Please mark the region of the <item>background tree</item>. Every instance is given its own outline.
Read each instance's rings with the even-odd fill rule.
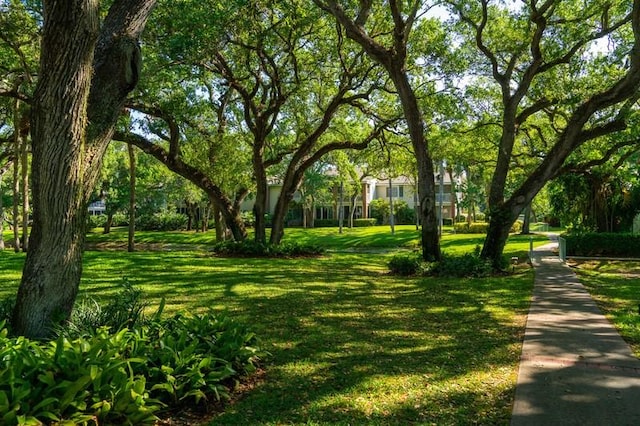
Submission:
[[[624,129],[633,111],[640,83],[640,2],[594,2],[564,1],[526,2],[517,7],[492,4],[487,0],[450,2],[465,30],[462,35],[476,47],[479,57],[473,68],[479,76],[474,80],[481,85],[491,81],[497,90],[494,119],[499,124],[500,134],[488,200],[490,223],[482,254],[498,267],[511,224],[549,180],[556,175],[569,155],[579,147],[598,138]],[[509,176],[518,157],[532,140],[536,140],[535,163],[514,187],[508,188]],[[599,51],[603,46],[603,39],[611,46]]]
[[[401,2],[393,0],[379,8],[374,8],[372,2],[366,1],[359,3],[359,7],[354,10],[346,8],[336,1],[313,0],[318,6],[335,17],[348,37],[360,44],[370,57],[382,65],[392,81],[400,101],[417,162],[418,170],[418,191],[421,209],[420,214],[422,226],[422,249],[424,259],[440,259],[440,251],[437,214],[435,206],[435,188],[433,162],[425,134],[426,130],[423,117],[425,112],[421,110],[409,72],[414,70],[415,63],[408,62],[408,49],[413,28],[419,21],[421,25],[420,37],[434,41],[443,34],[434,20],[420,19],[419,15],[428,10],[429,6],[420,1]],[[423,45],[431,43],[422,41]]]

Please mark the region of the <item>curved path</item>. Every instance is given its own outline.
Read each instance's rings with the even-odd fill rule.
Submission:
[[[606,319],[571,269],[550,251],[558,244],[553,243],[535,249],[532,260],[535,270],[535,285],[527,322],[518,377],[511,426],[534,425],[607,425],[640,425],[640,361],[636,358],[610,322]]]

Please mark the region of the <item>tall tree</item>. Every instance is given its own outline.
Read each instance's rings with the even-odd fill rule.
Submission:
[[[482,59],[475,68],[481,85],[491,80],[497,89],[499,101],[495,118],[500,128],[496,159],[488,197],[490,222],[487,236],[481,254],[499,267],[510,227],[521,212],[550,179],[556,176],[571,153],[584,144],[606,135],[624,130],[633,113],[640,85],[640,1],[589,2],[552,0],[523,2],[519,7],[494,4],[487,0],[450,2]],[[511,188],[508,180],[514,171],[523,170],[516,167],[522,149],[532,142],[531,136],[537,142],[536,161]],[[540,120],[546,120],[546,124],[540,127]]]
[[[141,56],[138,40],[156,0],[114,0],[101,23],[100,3],[92,0],[72,0],[64,2],[44,0],[39,77],[33,100],[31,117],[33,153],[32,162],[33,226],[30,238],[30,249],[27,255],[12,321],[15,333],[42,339],[51,334],[51,326],[58,321],[68,318],[77,295],[82,269],[82,258],[88,201],[100,172],[100,163],[127,95],[138,84]]]
[[[420,205],[420,214],[422,226],[422,244],[423,258],[431,260],[441,259],[436,207],[435,206],[435,187],[433,161],[425,134],[424,112],[420,109],[417,95],[408,70],[413,64],[408,63],[408,53],[409,39],[419,14],[423,12],[426,6],[419,0],[407,1],[391,0],[379,9],[374,10],[372,1],[361,1],[351,17],[346,9],[335,0],[313,0],[318,6],[335,17],[337,21],[344,29],[347,36],[362,46],[369,56],[384,67],[395,87],[400,101],[417,161],[418,171],[418,190]],[[393,23],[392,28],[377,29],[375,25],[385,21]],[[374,12],[384,11],[386,17],[377,19],[370,19]]]

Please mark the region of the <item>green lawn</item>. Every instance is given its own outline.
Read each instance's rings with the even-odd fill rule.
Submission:
[[[332,251],[323,257],[298,259],[219,258],[206,251],[88,251],[85,256],[81,294],[104,300],[115,295],[123,276],[142,288],[153,306],[166,297],[168,312],[213,310],[228,312],[252,326],[271,356],[264,364],[264,372],[231,404],[214,418],[211,424],[305,425],[322,424],[439,424],[509,424],[524,324],[533,282],[533,273],[523,265],[512,275],[481,279],[403,278],[387,274],[386,263],[393,251],[369,249],[414,248],[419,237],[414,228],[401,226],[392,237],[386,227],[352,229],[339,234],[336,229],[287,230],[287,237],[328,246]],[[5,284],[0,290],[0,297],[15,292],[24,255],[6,251],[0,254],[0,276]],[[139,235],[153,243],[206,245],[207,234],[164,233]],[[473,235],[445,235],[442,248],[450,252],[471,251],[482,239]],[[530,237],[513,237],[507,248],[507,255],[526,253]],[[536,245],[546,240],[538,237]]]
[[[614,324],[622,336],[631,346],[636,356],[640,357],[640,261],[622,261],[592,260],[572,263],[580,279],[605,314]]]

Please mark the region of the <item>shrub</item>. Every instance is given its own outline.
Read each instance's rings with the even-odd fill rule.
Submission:
[[[253,240],[246,240],[241,242],[231,241],[225,241],[216,243],[212,249],[215,253],[222,255],[235,256],[260,257],[295,257],[320,255],[325,251],[322,247],[315,245],[302,244],[295,242],[285,242],[278,245],[269,244],[257,242]]]
[[[632,257],[640,257],[640,235],[616,233],[593,233],[584,232],[572,234],[562,234],[566,241],[566,247],[567,255],[578,256],[609,256]]]
[[[187,404],[192,405],[211,398],[218,400],[227,399],[238,378],[255,371],[258,361],[268,353],[255,348],[256,336],[245,327],[226,317],[218,317],[212,313],[190,316],[179,314],[162,321],[158,314],[150,320],[136,323],[133,329],[123,328],[118,331],[110,331],[109,327],[102,327],[75,338],[70,338],[68,333],[63,333],[54,342],[31,341],[23,337],[10,338],[4,323],[0,321],[0,423],[4,425],[55,423],[90,424],[152,424],[156,419],[156,413],[161,409],[175,409]],[[108,312],[109,308],[101,308],[98,312]]]
[[[137,218],[136,219],[136,229],[146,231],[172,231],[184,229],[186,226],[188,219],[186,215],[179,213],[166,212],[155,213],[151,215],[143,215]]]
[[[427,272],[432,275],[451,277],[485,277],[491,275],[493,271],[492,265],[490,260],[479,258],[479,247],[475,253],[455,256],[443,255],[440,261],[432,263]]]
[[[522,231],[523,225],[523,221],[519,220],[516,220],[510,229],[510,233],[519,233]]]
[[[83,299],[76,303],[70,319],[58,332],[71,337],[77,337],[90,334],[99,327],[106,327],[114,332],[126,328],[133,328],[137,325],[145,322],[144,310],[148,305],[143,299],[143,292],[138,288],[133,286],[127,278],[123,277],[121,284],[121,290],[104,307],[99,305],[96,301],[90,298]],[[154,316],[159,316],[164,306],[164,299],[158,312]]]
[[[486,222],[472,222],[471,224],[464,222],[466,223],[457,223],[453,226],[456,233],[486,234],[489,224]],[[521,232],[523,223],[519,219],[510,227],[510,233],[517,233]]]
[[[421,256],[416,253],[403,253],[394,255],[389,262],[388,266],[392,274],[407,276],[415,275],[422,271],[422,266],[423,262]]]
[[[451,218],[443,218],[443,225],[446,226],[453,226],[453,219]]]
[[[106,215],[102,214],[98,215],[88,215],[87,220],[87,230],[89,230],[100,227],[104,227],[106,220]]]
[[[354,219],[354,224],[353,222],[354,227],[365,227],[376,226],[377,222],[377,219],[373,218],[367,218],[369,219],[361,218],[359,219]]]
[[[394,219],[396,224],[401,224],[408,225],[416,223],[415,213],[414,209],[410,208],[406,202],[402,200],[394,201]]]
[[[241,213],[241,217],[245,227],[251,227],[255,226],[255,217],[253,212],[251,211],[244,211],[242,212]],[[211,226],[212,228],[215,226]]]
[[[112,220],[112,226],[117,227],[128,226],[129,224],[129,215],[124,213],[119,212],[114,214]]]

